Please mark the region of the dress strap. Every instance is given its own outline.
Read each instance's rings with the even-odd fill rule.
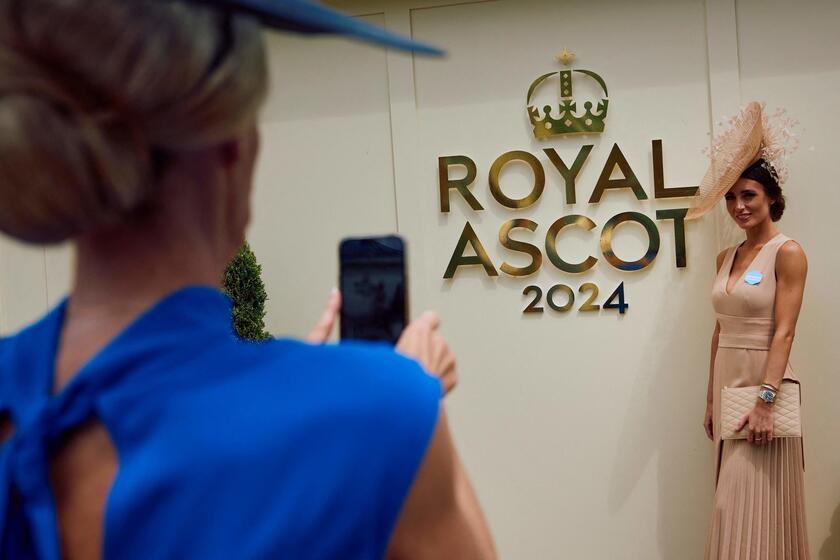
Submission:
[[[769,242],[768,243],[775,253],[778,249],[788,241],[793,241],[790,237],[780,233]]]
[[[762,267],[768,274],[772,271],[775,271],[775,265],[777,256],[779,249],[788,241],[792,239],[780,233],[768,242],[762,252],[763,254],[756,264]]]

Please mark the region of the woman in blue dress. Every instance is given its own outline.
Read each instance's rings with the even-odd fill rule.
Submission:
[[[403,48],[424,48],[302,0],[131,0],[0,0],[0,230],[19,239],[42,244],[72,239],[77,251],[71,296],[33,325],[0,342],[0,558],[218,559],[494,558],[493,544],[475,496],[453,445],[441,400],[441,379],[452,381],[455,370],[453,354],[437,332],[438,318],[428,313],[408,327],[395,352],[379,346],[348,344],[333,346],[284,340],[248,345],[231,337],[230,304],[217,288],[223,267],[243,241],[258,137],[254,123],[268,86],[260,23],[297,31],[343,33]],[[325,340],[335,315],[335,298],[312,339]]]

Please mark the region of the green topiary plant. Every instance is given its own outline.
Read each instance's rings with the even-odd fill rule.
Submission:
[[[265,329],[264,318],[266,313],[265,304],[268,298],[261,276],[261,267],[247,242],[245,242],[237,254],[226,267],[223,278],[223,290],[233,301],[232,320],[234,330],[239,337],[245,340],[256,341],[262,341],[272,337]]]

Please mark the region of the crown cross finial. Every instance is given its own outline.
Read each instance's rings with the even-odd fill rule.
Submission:
[[[570,51],[564,47],[563,51],[555,57],[557,61],[567,66],[573,61],[575,57],[575,53]]]

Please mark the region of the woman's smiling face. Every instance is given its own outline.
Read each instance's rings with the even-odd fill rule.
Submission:
[[[750,229],[770,218],[770,206],[774,201],[768,197],[762,184],[752,179],[740,178],[725,195],[727,211],[738,226],[744,229]]]

